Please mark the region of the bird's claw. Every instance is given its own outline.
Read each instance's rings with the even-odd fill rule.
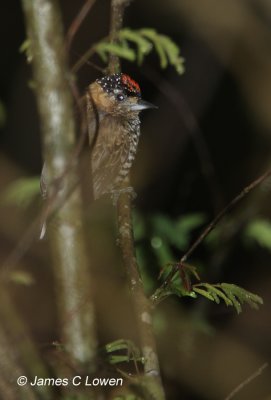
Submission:
[[[118,200],[120,195],[123,193],[128,193],[130,196],[132,201],[133,200],[137,197],[137,195],[135,191],[134,191],[133,187],[129,186],[124,188],[113,190],[111,191],[111,195],[112,201],[114,206],[116,206]]]

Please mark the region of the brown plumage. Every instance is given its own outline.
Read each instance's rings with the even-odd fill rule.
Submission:
[[[122,74],[115,74],[99,79],[89,86],[86,94],[89,135],[90,144],[94,145],[92,152],[92,166],[93,188],[94,198],[97,199],[104,194],[113,192],[118,189],[121,183],[128,174],[135,157],[140,133],[140,125],[139,112],[144,109],[149,108],[153,108],[154,106],[142,100],[139,86],[128,75]]]

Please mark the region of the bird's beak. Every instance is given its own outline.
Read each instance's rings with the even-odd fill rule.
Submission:
[[[139,111],[150,108],[157,109],[158,107],[149,102],[148,102],[144,100],[140,99],[137,103],[131,105],[130,108],[133,111]]]

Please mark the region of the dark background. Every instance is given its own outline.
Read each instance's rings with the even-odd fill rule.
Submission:
[[[139,0],[132,3],[126,14],[125,25],[133,28],[152,27],[169,36],[180,46],[182,55],[185,59],[185,75],[179,76],[171,67],[161,71],[156,54],[148,56],[142,67],[125,62],[122,69],[140,83],[143,97],[160,107],[157,111],[148,111],[142,117],[142,135],[138,155],[133,172],[133,181],[137,193],[136,206],[143,216],[160,213],[173,219],[188,213],[203,212],[207,222],[240,191],[268,168],[270,156],[271,100],[271,6],[267,0],[234,1],[230,0],[187,0],[147,1]],[[251,219],[258,217],[268,220],[270,216],[270,182],[267,182],[238,205],[227,220],[218,245],[212,250],[203,244],[195,255],[194,261],[202,267],[202,280],[209,282],[234,282],[264,297],[264,306],[257,312],[245,306],[242,314],[238,317],[233,309],[202,300],[169,300],[158,309],[164,317],[165,326],[158,334],[161,364],[168,399],[221,399],[271,358],[270,343],[270,252],[255,243],[245,244],[244,229]],[[23,18],[19,1],[11,0],[1,5],[0,38],[1,42],[0,99],[6,116],[2,120],[0,143],[0,185],[1,193],[15,178],[38,175],[42,164],[39,123],[33,92],[29,87],[31,70],[19,48],[25,38]],[[57,336],[53,285],[46,243],[37,242],[20,262],[19,269],[27,268],[34,276],[35,284],[29,287],[9,285],[22,315],[28,322],[29,328],[42,351]],[[102,0],[97,2],[75,38],[70,55],[71,66],[91,44],[107,34],[109,19],[109,1]],[[21,236],[33,217],[32,211],[0,205],[0,259],[4,260]],[[108,301],[99,299],[101,344],[118,337],[133,335],[124,321],[116,331],[109,325],[114,323],[114,313],[109,317],[102,314],[108,307]],[[270,368],[237,395],[235,399],[271,399]],[[99,72],[86,64],[78,73],[78,85],[82,94],[87,85],[99,76]],[[69,26],[81,3],[62,0],[61,4],[65,29]],[[228,229],[227,221],[231,223],[232,229]],[[115,301],[115,309],[121,306]]]

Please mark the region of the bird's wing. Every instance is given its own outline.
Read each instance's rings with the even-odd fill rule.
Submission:
[[[100,123],[97,140],[92,153],[92,173],[93,179],[94,197],[98,198],[103,194],[112,190],[122,167],[128,159],[130,148],[129,138],[122,126],[115,118],[109,117],[111,118],[104,118]]]
[[[94,102],[91,96],[90,92],[87,92],[81,101],[82,103],[82,108],[86,110],[87,121],[88,135],[89,143],[90,147],[94,146],[95,142],[96,141],[99,128],[99,117],[97,107]]]

